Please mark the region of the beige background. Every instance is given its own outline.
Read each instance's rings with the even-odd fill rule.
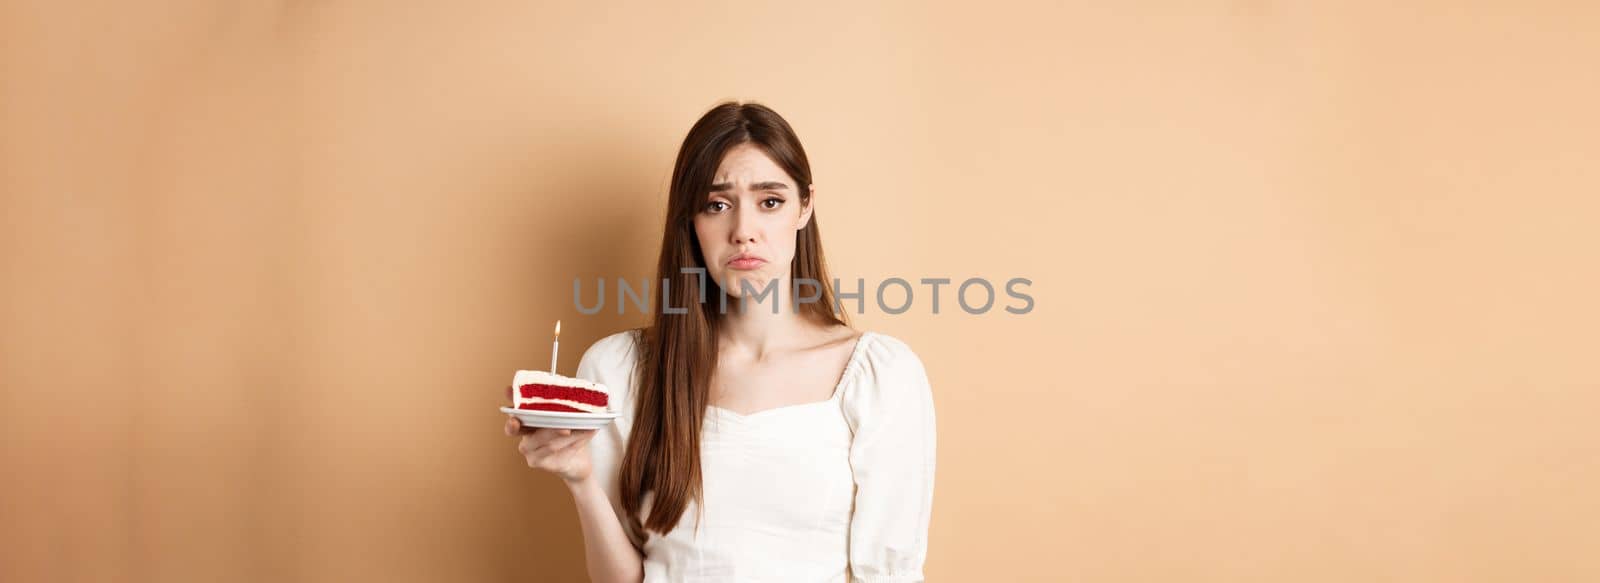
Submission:
[[[721,98],[759,99],[788,116],[809,148],[820,190],[818,215],[835,271],[843,277],[1031,277],[1034,313],[966,316],[945,296],[940,315],[867,313],[857,324],[906,339],[925,359],[936,391],[941,441],[928,577],[938,581],[1592,581],[1600,579],[1600,364],[1600,198],[1600,11],[1553,3],[1168,3],[831,5],[562,6],[523,2],[188,2],[0,3],[0,248],[1,579],[9,581],[574,581],[583,575],[575,512],[556,481],[523,468],[494,408],[513,370],[546,363],[551,322],[564,319],[565,372],[593,339],[644,320],[639,314],[578,316],[569,297],[572,277],[646,277],[653,262],[672,156],[690,122]]]

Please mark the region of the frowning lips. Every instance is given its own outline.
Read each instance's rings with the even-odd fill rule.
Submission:
[[[741,253],[732,257],[726,262],[726,266],[733,269],[744,270],[753,269],[765,264],[767,260],[759,256],[752,253]]]

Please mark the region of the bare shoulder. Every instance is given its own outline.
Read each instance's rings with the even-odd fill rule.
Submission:
[[[845,349],[854,345],[858,339],[863,336],[863,332],[846,325],[837,324],[822,329],[819,333],[819,342],[815,345],[815,350],[827,351]]]

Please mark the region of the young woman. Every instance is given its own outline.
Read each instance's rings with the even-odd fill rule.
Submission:
[[[815,210],[816,193],[806,155],[786,120],[759,104],[724,103],[709,111],[688,131],[675,163],[656,281],[670,280],[670,293],[653,293],[651,325],[602,338],[583,353],[577,376],[602,383],[612,390],[613,407],[624,415],[601,430],[523,429],[513,416],[505,425],[530,467],[553,472],[569,486],[579,513],[589,573],[593,581],[922,581],[935,470],[935,417],[931,391],[922,362],[904,342],[883,334],[856,331],[847,324],[826,271]]]

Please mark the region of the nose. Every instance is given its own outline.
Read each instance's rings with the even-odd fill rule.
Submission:
[[[730,231],[730,243],[736,246],[756,243],[758,238],[757,217],[754,213],[754,209],[746,205],[741,205],[733,214],[733,225]]]

